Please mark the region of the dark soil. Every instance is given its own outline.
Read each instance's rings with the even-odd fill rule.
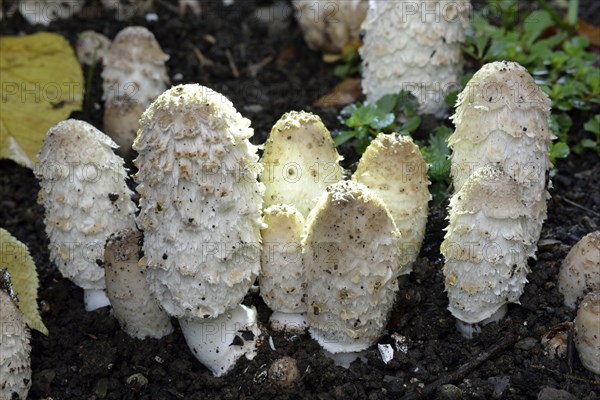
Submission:
[[[225,378],[216,378],[191,355],[178,327],[173,334],[160,340],[134,340],[124,333],[106,308],[89,313],[84,311],[81,290],[62,277],[50,262],[43,222],[43,209],[35,203],[39,186],[31,171],[6,160],[0,161],[0,224],[28,246],[40,274],[39,302],[50,336],[32,332],[33,382],[29,397],[33,399],[356,399],[397,399],[414,390],[419,391],[467,363],[505,339],[509,345],[442,390],[435,390],[425,398],[454,399],[528,399],[535,398],[544,387],[566,390],[578,399],[599,399],[599,379],[583,368],[574,351],[564,358],[549,359],[541,344],[541,336],[557,324],[574,319],[573,313],[563,306],[556,284],[558,267],[571,246],[589,232],[600,228],[600,159],[591,151],[559,161],[537,259],[530,262],[532,271],[520,305],[510,305],[507,316],[498,324],[489,324],[474,340],[464,340],[456,330],[454,319],[448,311],[441,270],[443,263],[438,250],[443,236],[445,205],[432,207],[425,242],[413,274],[402,284],[387,331],[406,337],[407,352],[396,351],[394,359],[385,366],[375,346],[366,352],[366,363],[356,361],[348,370],[334,365],[308,335],[274,334],[266,325],[270,312],[256,293],[248,295],[245,303],[257,306],[265,338],[272,336],[275,350],[264,340],[254,361],[242,360]],[[172,83],[200,82],[229,97],[239,111],[253,122],[256,143],[263,142],[272,125],[285,111],[302,109],[317,112],[331,129],[338,127],[335,108],[313,110],[310,104],[337,84],[332,66],[322,62],[319,55],[308,50],[291,18],[275,15],[275,24],[259,23],[255,9],[264,2],[239,0],[234,7],[224,8],[219,1],[203,2],[204,16],[179,18],[168,6],[157,4],[158,22],[149,23],[141,17],[124,24],[89,12],[84,16],[52,24],[47,30],[59,32],[75,43],[77,33],[90,28],[112,37],[127,24],[141,24],[153,31],[165,52],[171,55],[168,65]],[[292,388],[282,390],[270,381],[266,372],[271,364],[283,355],[296,358],[302,377]],[[95,71],[89,107],[77,116],[102,129],[100,71]],[[28,33],[42,29],[29,26],[18,15],[3,23],[0,34]],[[194,54],[193,46],[216,63],[211,67],[202,67]],[[241,76],[234,77],[226,53],[230,51]],[[356,161],[356,155],[346,150],[346,167]],[[388,334],[379,343],[393,343]]]

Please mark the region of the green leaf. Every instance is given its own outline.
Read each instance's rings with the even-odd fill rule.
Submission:
[[[528,46],[532,44],[539,36],[543,31],[553,25],[552,17],[547,11],[543,10],[536,10],[531,13],[523,22],[524,36],[525,41]]]
[[[333,137],[333,140],[336,147],[352,139],[356,136],[356,132],[354,131],[341,131],[337,136]]]
[[[555,142],[557,143],[552,143],[550,146],[550,154],[551,162],[554,163],[556,159],[562,158],[566,158],[569,155],[570,151],[569,146],[564,142]]]
[[[402,130],[409,132],[413,132],[414,131],[420,126],[421,120],[420,116],[416,115],[414,116],[409,118],[402,127]]]
[[[398,103],[398,96],[390,94],[387,94],[381,98],[376,102],[377,108],[383,112],[388,113],[393,113]]]
[[[594,133],[597,137],[600,136],[600,114],[596,114],[596,115],[586,122],[583,126],[585,130]]]

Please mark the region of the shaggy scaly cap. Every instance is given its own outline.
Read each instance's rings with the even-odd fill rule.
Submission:
[[[397,278],[400,272],[398,262],[399,252],[398,241],[399,233],[388,210],[378,197],[362,184],[352,181],[343,181],[329,187],[307,219],[307,234],[304,240],[303,261],[306,268],[308,319],[313,337],[327,350],[333,353],[361,351],[373,344],[383,332],[398,289]]]
[[[101,267],[105,239],[116,231],[128,229],[135,227],[134,215],[135,206],[131,199],[132,192],[126,185],[127,174],[122,159],[112,151],[117,146],[110,138],[86,122],[71,119],[57,124],[48,131],[39,154],[35,172],[41,187],[37,201],[44,206],[46,231],[50,242],[50,257],[59,269],[62,275],[84,289],[105,289],[104,271]]]
[[[241,116],[224,96],[200,85],[179,85],[162,94],[143,114],[139,134],[133,147],[139,154],[135,161],[138,171],[135,177],[140,195],[140,213],[137,221],[144,231],[144,257],[140,262],[149,267],[147,277],[152,292],[168,313],[179,318],[194,318],[215,317],[240,303],[258,274],[260,266],[260,237],[263,185],[257,182],[257,174],[260,169],[256,148],[247,140],[254,134],[249,120]]]
[[[459,87],[462,70],[462,60],[461,45],[465,38],[465,31],[469,24],[470,2],[465,0],[456,1],[444,0],[405,1],[401,0],[370,0],[367,16],[362,27],[365,34],[364,43],[360,50],[361,57],[363,61],[362,80],[363,90],[369,102],[374,102],[387,94],[396,94],[403,90],[408,90],[417,97],[421,105],[420,112],[442,116],[447,108],[444,103],[445,95]]]
[[[428,213],[428,202],[431,198],[428,188],[430,182],[427,176],[428,167],[422,156],[418,146],[414,144],[411,137],[395,133],[391,134],[380,133],[369,145],[362,156],[352,179],[363,184],[373,191],[383,202],[388,208],[401,235],[399,242],[401,254],[401,274],[409,274],[412,270],[412,266],[420,250],[425,233]]]

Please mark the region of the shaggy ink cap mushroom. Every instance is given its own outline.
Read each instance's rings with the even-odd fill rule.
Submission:
[[[259,177],[265,186],[264,202],[266,207],[276,204],[282,204],[293,205],[305,218],[314,206],[316,199],[325,191],[326,187],[341,180],[343,175],[343,169],[339,164],[342,158],[337,151],[330,133],[317,115],[302,111],[298,112],[293,111],[285,114],[274,125],[264,146],[264,152],[260,161],[263,166],[263,170]]]
[[[139,262],[147,266],[146,277],[152,292],[163,308],[172,316],[178,318],[187,342],[196,357],[216,375],[224,374],[232,368],[236,360],[244,354],[248,359],[253,356],[259,334],[255,310],[239,305],[259,274],[261,241],[260,230],[263,226],[261,215],[264,186],[256,180],[260,169],[256,148],[248,139],[254,134],[249,120],[241,116],[224,96],[208,88],[195,84],[175,86],[158,97],[141,116],[139,133],[132,148],[139,153],[134,163],[138,169],[135,179],[140,197],[139,226],[144,230],[143,257]],[[229,333],[241,331],[253,333],[245,335]]]
[[[83,289],[86,310],[90,311],[109,304],[104,292],[105,286],[104,268],[102,268],[104,243],[112,233],[135,227],[134,213],[136,208],[131,199],[132,193],[126,183],[127,175],[122,159],[112,151],[117,146],[110,138],[91,125],[83,121],[71,119],[57,123],[48,131],[38,155],[38,162],[34,171],[40,183],[38,202],[44,206],[45,212],[44,222],[49,240],[50,257],[62,275]]]
[[[399,242],[401,254],[401,274],[409,274],[420,250],[425,233],[428,213],[428,202],[431,198],[428,188],[430,182],[427,175],[428,167],[422,156],[418,146],[414,144],[411,137],[397,133],[387,134],[380,133],[369,145],[360,159],[356,172],[352,176],[353,180],[363,184],[373,191],[388,208],[401,235]]]
[[[367,0],[293,0],[292,4],[295,11],[295,17],[302,32],[309,49],[331,53],[343,53],[345,46],[359,41],[362,23],[366,16],[368,5]]]
[[[359,50],[362,61],[362,84],[369,103],[374,103],[387,94],[396,94],[404,90],[410,91],[418,100],[420,104],[419,113],[432,114],[441,117],[446,112],[445,95],[459,87],[462,74],[462,54],[461,45],[465,40],[465,33],[469,25],[471,6],[469,0],[427,0],[421,1],[399,0],[384,1],[378,0],[370,0],[367,16],[362,26],[364,37],[363,45]]]
[[[519,199],[519,186],[514,180],[497,167],[485,167],[477,170],[457,193],[452,196],[449,207],[449,226],[440,250],[446,259],[443,271],[445,279],[445,286],[449,299],[449,310],[458,320],[458,326],[464,336],[469,337],[478,330],[475,324],[493,322],[503,317],[506,311],[506,304],[510,302],[516,303],[523,292],[529,270],[527,263],[527,249],[536,238],[529,235],[526,229],[529,217],[529,212]]]
[[[585,236],[573,246],[562,263],[559,271],[558,280],[558,289],[563,294],[565,305],[571,309],[575,309],[578,301],[589,291],[596,291],[600,290],[600,231],[595,231]]]
[[[331,353],[359,352],[371,346],[383,333],[398,290],[397,278],[400,272],[398,239],[400,235],[389,211],[379,198],[368,187],[353,181],[342,181],[328,187],[307,219],[307,233],[303,243],[303,260],[306,270],[308,318],[311,334],[325,350]]]
[[[162,93],[166,90],[169,80],[165,64],[169,57],[162,50],[153,33],[144,27],[138,26],[130,26],[120,31],[104,53],[102,77],[103,81],[103,99],[105,103],[104,120],[104,129],[119,145],[121,153],[126,154],[130,149],[139,127],[139,120],[144,110]]]
[[[0,269],[0,327],[3,327],[0,331],[0,399],[26,398],[31,386],[30,332],[24,317],[17,304],[18,300],[13,293],[9,274],[6,270]]]
[[[173,329],[169,316],[160,306],[149,289],[145,276],[146,271],[143,265],[139,265],[139,261],[141,249],[142,234],[136,228],[128,231],[118,232],[110,236],[106,243],[104,251],[104,264],[107,294],[115,317],[124,331],[134,338],[143,339],[147,337],[159,339],[171,333]]]
[[[597,375],[600,375],[600,291],[594,291],[587,294],[583,299],[579,305],[575,322],[575,345],[581,361],[585,368]]]

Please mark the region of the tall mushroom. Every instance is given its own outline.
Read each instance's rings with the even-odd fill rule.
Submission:
[[[546,212],[547,188],[549,184],[547,173],[551,165],[549,158],[549,144],[553,136],[548,124],[550,110],[548,97],[536,84],[525,68],[516,63],[503,61],[486,64],[477,71],[459,95],[455,114],[452,118],[456,128],[447,141],[452,150],[451,174],[456,192],[450,202],[449,217],[450,223],[442,248],[447,261],[444,270],[451,311],[459,320],[467,324],[483,323],[497,311],[496,317],[501,316],[507,302],[516,302],[522,293],[526,278],[528,257],[534,257]],[[483,295],[495,299],[484,306],[479,300]],[[480,199],[479,203],[469,204],[469,199]],[[466,333],[472,328],[463,327]]]
[[[140,262],[148,268],[146,276],[152,291],[163,308],[171,315],[178,318],[188,344],[197,358],[217,375],[225,374],[242,354],[252,357],[258,334],[255,310],[239,305],[257,276],[260,268],[260,238],[262,198],[265,187],[256,180],[259,169],[257,150],[248,140],[253,134],[250,121],[239,114],[228,99],[206,87],[195,84],[175,86],[162,94],[142,115],[140,130],[133,147],[139,153],[134,162],[138,170],[135,178],[140,196],[139,224],[144,230],[143,257]]]
[[[364,42],[360,52],[363,61],[362,78],[363,90],[369,102],[374,102],[387,94],[396,94],[404,90],[410,91],[420,102],[420,112],[440,116],[446,112],[445,95],[459,88],[462,71],[462,58],[461,45],[465,38],[465,32],[469,24],[470,4],[469,0],[428,0],[420,1],[398,0],[370,0],[366,19],[363,24]]]
[[[46,231],[50,242],[50,256],[62,275],[84,289],[85,308],[89,311],[109,304],[104,291],[105,287],[104,269],[101,267],[105,240],[114,232],[135,227],[135,206],[131,199],[132,192],[126,185],[127,174],[122,159],[112,151],[117,146],[110,138],[86,122],[72,119],[58,123],[47,132],[39,154],[35,172],[41,187],[37,201],[44,206]]]

